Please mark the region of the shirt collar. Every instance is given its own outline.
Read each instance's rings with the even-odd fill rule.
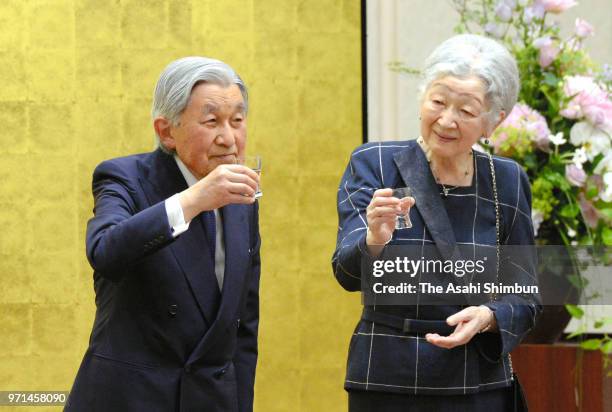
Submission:
[[[189,170],[187,167],[181,160],[177,154],[174,154],[174,160],[176,161],[177,165],[189,187],[193,186],[198,181],[195,177]]]

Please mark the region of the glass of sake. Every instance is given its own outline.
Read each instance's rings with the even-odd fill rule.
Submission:
[[[394,188],[393,191],[392,197],[400,199],[400,203],[401,211],[397,214],[396,221],[395,229],[403,229],[412,228],[412,223],[409,214],[410,208],[405,198],[413,196],[410,187]]]
[[[245,156],[238,159],[238,163],[253,170],[254,172],[258,174],[261,180],[262,157],[258,155],[254,155],[250,156]],[[257,199],[263,196],[260,184],[258,184],[254,197]]]

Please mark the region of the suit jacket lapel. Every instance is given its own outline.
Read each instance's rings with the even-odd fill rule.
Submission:
[[[416,142],[405,150],[400,151],[394,154],[394,161],[405,184],[410,187],[416,202],[415,206],[421,215],[440,253],[444,259],[458,259],[459,255],[454,234],[445,208],[440,197],[438,188],[424,153]]]
[[[214,268],[203,227],[198,216],[191,222],[187,231],[182,234],[169,246],[183,272],[204,317],[210,325],[214,322],[219,308],[220,293],[215,273],[209,269]],[[162,152],[158,149],[152,155],[151,165],[142,173],[141,183],[151,204],[155,204],[187,188],[187,185],[173,157]]]

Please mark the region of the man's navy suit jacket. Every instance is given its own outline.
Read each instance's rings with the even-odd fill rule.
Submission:
[[[258,216],[258,205],[228,205],[221,209],[225,247],[225,276],[221,293],[214,271],[214,264],[201,216],[194,218],[187,231],[174,239],[169,225],[164,200],[188,187],[174,159],[159,149],[153,152],[105,161],[98,166],[93,174],[94,214],[87,227],[87,256],[93,268],[97,310],[89,345],[77,375],[66,407],[67,411],[241,411],[252,411],[254,378],[257,357],[258,293],[260,270]]]

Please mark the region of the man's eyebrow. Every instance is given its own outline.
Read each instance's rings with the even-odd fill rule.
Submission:
[[[202,109],[202,113],[205,115],[219,111],[219,106],[216,105],[212,103],[206,103]],[[244,113],[246,110],[246,106],[242,101],[234,106],[235,111]]]
[[[211,103],[206,103],[203,108],[202,113],[205,115],[211,113],[212,113],[218,110],[218,106],[215,105]]]

